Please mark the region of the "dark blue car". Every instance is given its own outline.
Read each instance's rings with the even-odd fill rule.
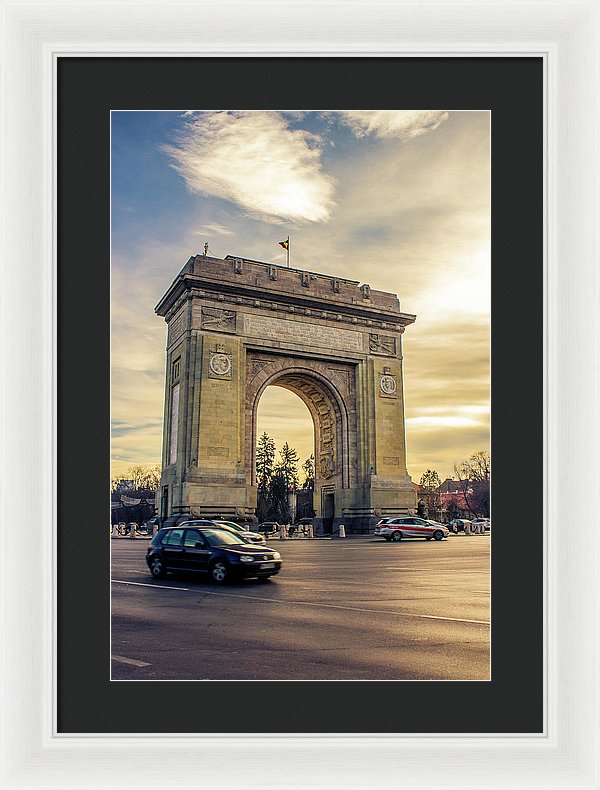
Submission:
[[[276,551],[263,545],[244,543],[240,537],[230,531],[216,527],[188,527],[181,525],[161,529],[151,542],[147,550],[146,561],[153,577],[161,578],[169,571],[193,571],[208,574],[214,582],[222,584],[232,579],[250,577],[265,580],[279,572],[281,568],[281,555]]]

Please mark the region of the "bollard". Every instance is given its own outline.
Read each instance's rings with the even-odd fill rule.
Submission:
[[[312,524],[308,526],[307,536],[309,539],[313,539],[314,537],[314,528]]]
[[[286,530],[285,525],[281,524],[280,527],[280,533],[279,537],[281,540],[285,540],[287,536],[286,535]]]
[[[345,538],[346,536],[345,530],[345,526],[342,524],[340,524],[338,530],[339,534],[339,538]]]
[[[137,524],[133,523],[130,523],[130,531],[129,538],[134,539],[136,538]]]

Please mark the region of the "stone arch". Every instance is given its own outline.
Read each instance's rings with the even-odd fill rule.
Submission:
[[[255,518],[257,492],[254,480],[256,428],[256,410],[262,391],[271,384],[286,387],[298,395],[308,407],[316,427],[317,487],[314,499],[317,527],[333,529],[343,523],[349,533],[369,532],[382,515],[408,514],[417,504],[406,465],[401,334],[416,316],[401,312],[397,296],[351,280],[244,259],[218,259],[205,255],[190,258],[155,309],[168,323],[162,474],[161,479],[161,518],[173,518],[193,512],[206,517]]]
[[[356,483],[356,413],[352,365],[332,367],[325,362],[284,357],[268,357],[262,356],[248,360],[245,410],[246,430],[246,445],[245,450],[247,483],[254,486],[256,482],[256,460],[255,456],[257,411],[260,398],[268,386],[281,386],[297,394],[308,408],[314,423],[315,469],[315,492],[324,484],[339,490],[347,488]]]

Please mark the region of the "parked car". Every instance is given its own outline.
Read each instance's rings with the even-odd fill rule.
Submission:
[[[455,534],[457,534],[460,532],[470,531],[471,527],[471,521],[466,519],[454,519],[447,525],[449,530]]]
[[[257,526],[257,532],[269,535],[267,534],[272,534],[278,532],[281,526],[276,522],[263,522]]]
[[[235,522],[229,522],[219,519],[188,519],[177,524],[177,526],[199,526],[214,527],[218,526],[222,528],[230,531],[237,536],[241,537],[243,542],[255,542],[264,544],[265,541],[263,536],[253,532],[246,530]]]
[[[246,542],[265,544],[265,539],[264,535],[246,529],[245,527],[234,522],[218,519],[214,519],[214,523],[218,525],[229,529],[239,534],[244,538]]]
[[[161,578],[169,571],[193,571],[207,574],[215,583],[222,584],[232,579],[254,577],[264,580],[279,573],[282,565],[280,553],[265,546],[246,543],[232,531],[216,526],[192,526],[188,524],[169,527],[161,529],[150,543],[147,550],[146,561],[153,578]]]
[[[375,534],[384,538],[389,541],[399,541],[406,537],[421,537],[427,540],[433,539],[437,541],[441,540],[449,535],[448,529],[443,525],[437,522],[417,517],[400,517],[394,518],[381,519],[375,529]]]
[[[490,519],[485,518],[476,518],[471,522],[473,527],[475,528],[478,533],[483,534],[491,529]]]

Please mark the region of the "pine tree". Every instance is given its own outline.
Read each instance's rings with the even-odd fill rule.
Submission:
[[[259,439],[257,447],[256,458],[257,500],[257,517],[261,522],[269,518],[272,507],[272,483],[275,455],[275,443],[264,431]]]
[[[277,465],[275,470],[277,474],[281,475],[284,480],[288,490],[297,488],[298,484],[298,467],[299,457],[297,451],[286,442],[280,452],[280,461]]]
[[[258,490],[268,490],[273,471],[275,456],[275,444],[265,431],[259,438],[256,454],[256,477]]]

